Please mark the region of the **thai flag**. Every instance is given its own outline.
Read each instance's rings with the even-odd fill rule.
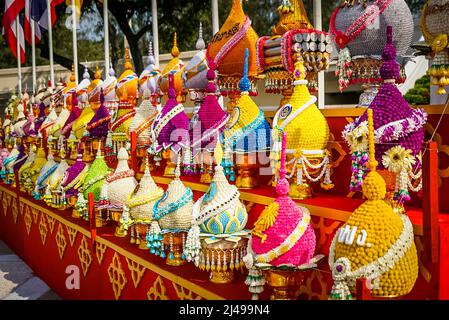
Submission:
[[[25,4],[25,0],[5,0],[5,9],[2,21],[3,31],[6,40],[15,58],[18,59],[17,45],[17,41],[19,41],[20,47],[20,61],[22,64],[25,60],[25,45],[23,29],[22,25],[17,26],[16,19],[20,13],[24,8]]]
[[[31,0],[31,18],[38,23],[39,26],[47,31],[49,29],[48,12],[47,0]],[[55,7],[61,3],[65,0],[50,0],[51,20],[51,28],[56,21],[56,16]]]
[[[31,36],[31,25],[34,24],[35,43],[37,44],[41,41],[42,35],[38,22],[32,19],[31,14],[31,4],[32,0],[26,0],[25,5],[25,19],[24,24],[25,40],[31,45],[32,43]]]

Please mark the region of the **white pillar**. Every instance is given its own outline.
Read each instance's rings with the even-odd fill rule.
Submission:
[[[321,0],[316,0],[314,1],[313,2],[313,9],[314,25],[315,29],[320,30],[322,30],[322,7]],[[325,105],[325,90],[324,71],[318,73],[318,106],[320,109],[324,109]]]
[[[151,2],[152,16],[152,27],[153,45],[155,61],[157,66],[159,66],[159,46],[158,25],[157,4],[157,0],[152,0]]]
[[[108,0],[103,0],[103,10],[104,30],[104,41],[105,61],[105,78],[106,78],[109,72],[110,64],[109,66],[110,59],[109,38],[109,32],[108,11]]]
[[[21,97],[22,93],[22,79],[21,62],[21,58],[20,41],[21,37],[20,26],[19,16],[17,14],[16,21],[16,39],[17,47],[16,45],[17,54],[17,58],[18,78],[18,97]]]
[[[72,36],[73,56],[73,60],[75,77],[75,81],[78,85],[78,66],[77,45],[77,25],[75,0],[72,0],[72,6],[71,4],[72,14]]]
[[[54,88],[55,86],[54,63],[53,65],[53,50],[52,33],[52,29],[51,8],[51,1],[47,0],[47,4],[48,24],[48,32],[49,50],[50,70],[50,75],[51,87]]]
[[[33,19],[31,22],[31,31],[32,51],[32,91],[34,94],[37,90],[36,68],[36,63],[35,44],[35,23]]]
[[[212,21],[212,32],[214,36],[219,30],[219,17],[218,4],[218,0],[211,0]]]

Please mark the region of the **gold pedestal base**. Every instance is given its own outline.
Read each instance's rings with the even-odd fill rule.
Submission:
[[[121,226],[117,226],[115,229],[114,236],[117,237],[122,238],[127,236],[127,231]]]
[[[140,242],[138,246],[139,249],[142,250],[148,250],[147,244],[146,240],[140,240]]]
[[[302,271],[267,270],[263,272],[266,282],[269,286],[273,288],[273,292],[269,299],[273,300],[292,300],[296,299],[295,293],[301,284],[304,280],[305,273]]]
[[[72,212],[72,218],[76,218],[77,219],[81,218],[81,216],[79,212],[77,211],[79,210],[73,209]]]
[[[120,224],[120,220],[122,215],[122,211],[109,210],[108,213],[113,221],[114,221],[118,224]],[[123,226],[119,225],[115,228],[114,236],[121,238],[125,237],[127,235],[127,231],[125,230]]]
[[[167,161],[164,171],[164,176],[167,177],[174,177],[175,175],[175,171],[176,167],[175,163],[171,162],[172,161]]]
[[[187,262],[182,258],[183,246],[183,238],[184,236],[184,240],[187,236],[188,235],[184,232],[180,232],[182,233],[168,233],[164,235],[164,237],[163,242],[164,246],[169,247],[171,246],[173,251],[173,258],[170,258],[170,254],[167,255],[166,264],[172,266],[180,266],[185,264]]]
[[[172,259],[169,258],[171,257],[167,257],[166,262],[167,265],[174,266],[181,266],[187,263],[186,262],[183,258],[182,260],[182,254],[180,253],[174,253],[174,258]]]
[[[209,279],[212,283],[223,284],[227,284],[233,282],[235,279],[235,273],[232,271],[228,271],[211,271],[209,278]]]
[[[255,188],[259,185],[255,176],[258,165],[254,164],[255,160],[252,156],[247,154],[248,155],[243,155],[243,163],[237,164],[236,167],[237,170],[236,185],[239,189],[251,189]]]
[[[202,183],[209,184],[212,182],[212,178],[210,174],[208,172],[206,173],[201,174],[200,178],[200,182]]]
[[[97,215],[96,216],[96,226],[97,228],[104,227],[108,224],[107,223],[104,219]]]
[[[290,190],[289,195],[292,199],[296,199],[300,200],[312,198],[312,189],[308,184],[304,183],[300,185],[294,184],[290,184]]]

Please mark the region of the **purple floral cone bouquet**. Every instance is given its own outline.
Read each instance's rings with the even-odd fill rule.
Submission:
[[[380,69],[380,73],[383,80],[380,89],[369,108],[374,110],[374,121],[376,152],[376,159],[379,163],[379,169],[385,169],[396,175],[396,190],[394,198],[401,203],[410,200],[408,189],[418,192],[421,188],[421,181],[417,185],[412,181],[421,179],[421,152],[424,135],[423,125],[427,122],[427,115],[423,109],[414,109],[410,107],[395,84],[399,74],[399,67],[396,61],[396,52],[392,40],[392,27],[387,27],[387,43],[382,55],[383,63]],[[366,166],[368,159],[368,139],[367,112],[348,125],[343,132],[343,138],[347,141],[352,153],[352,176],[350,188],[353,192],[361,190],[362,182],[367,173]]]
[[[206,87],[206,96],[197,113],[197,122],[195,122],[192,132],[192,155],[195,156],[202,150],[206,150],[213,153],[217,141],[225,127],[229,116],[227,112],[225,112],[219,104],[216,96],[215,73],[214,69],[209,69],[207,73],[208,84]]]
[[[105,101],[103,91],[101,88],[100,101],[100,105],[91,121],[88,123],[86,128],[92,138],[98,138],[96,139],[106,138],[108,133],[109,124],[111,117],[108,110],[105,105]]]
[[[14,171],[18,171],[25,162],[28,157],[28,156],[25,151],[25,149],[23,145],[19,145],[18,148],[19,153],[16,160],[15,161],[13,166],[14,170]]]
[[[80,145],[78,145],[78,152],[77,159],[69,169],[65,173],[62,179],[61,184],[64,193],[66,198],[68,199],[71,197],[77,197],[79,192],[79,188],[83,185],[85,177],[90,166],[83,161],[82,156],[80,148]]]
[[[189,119],[185,113],[183,105],[177,102],[174,86],[173,74],[169,74],[169,83],[168,98],[169,98],[159,114],[153,123],[151,132],[153,143],[150,151],[155,154],[167,149],[170,148],[177,154],[182,148],[189,148]]]
[[[29,133],[27,133],[31,136],[36,137],[38,134],[40,128],[46,117],[45,110],[45,105],[42,101],[39,105],[39,112],[38,116],[34,119],[34,126],[31,127]]]
[[[75,92],[73,92],[72,95],[72,107],[71,112],[66,122],[63,127],[62,131],[62,135],[67,139],[69,138],[73,123],[80,117],[82,110],[82,109],[78,107],[78,100]]]

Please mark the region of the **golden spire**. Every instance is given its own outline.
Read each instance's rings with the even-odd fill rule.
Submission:
[[[283,0],[282,5],[277,8],[280,18],[279,22],[272,28],[272,35],[282,35],[290,30],[297,29],[313,29],[313,25],[311,24],[309,20],[302,0]]]
[[[96,71],[94,77],[96,79],[101,79],[101,71],[99,70],[98,63],[96,66]]]
[[[130,61],[129,50],[129,49],[127,46],[125,49],[125,64],[124,66],[125,70],[130,70],[132,69],[132,65]]]
[[[173,47],[171,51],[172,56],[175,58],[179,56],[180,54],[177,42],[177,34],[175,31],[174,36],[174,42]]]
[[[75,73],[74,64],[72,64],[72,67],[70,79],[71,82],[75,82]]]
[[[371,171],[376,171],[376,170],[378,163],[375,158],[375,151],[374,132],[373,111],[371,108],[367,108],[368,128],[368,133],[369,153],[369,167]]]

